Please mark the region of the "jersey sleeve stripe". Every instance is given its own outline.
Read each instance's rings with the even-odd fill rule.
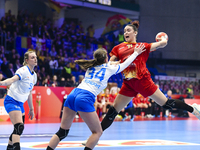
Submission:
[[[118,65],[118,69],[115,74],[117,74],[120,69],[120,65]]]
[[[15,74],[19,76],[19,80],[21,80],[21,76],[19,74]]]

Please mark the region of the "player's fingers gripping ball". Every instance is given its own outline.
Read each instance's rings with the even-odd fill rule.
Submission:
[[[164,39],[168,40],[168,35],[167,34],[163,32],[159,32],[156,36],[155,39],[158,43],[159,40],[160,42],[162,38],[166,38]]]

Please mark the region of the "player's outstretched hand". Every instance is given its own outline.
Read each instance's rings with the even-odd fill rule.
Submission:
[[[31,118],[31,121],[34,117],[34,110],[32,109],[30,111],[29,109],[29,114],[28,115],[30,120]]]
[[[144,44],[136,44],[135,49],[134,47],[134,51],[138,52],[138,54],[140,54],[145,51],[146,51],[145,46]]]

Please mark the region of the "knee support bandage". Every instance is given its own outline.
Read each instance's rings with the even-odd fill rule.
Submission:
[[[164,103],[166,104],[162,106],[163,108],[168,109],[176,108],[176,101],[172,99],[168,99],[166,103]]]
[[[109,110],[108,111],[108,112],[105,117],[102,121],[101,123],[102,129],[103,131],[109,127],[113,122],[115,118],[118,113],[114,107],[112,105]]]
[[[65,129],[60,128],[58,132],[55,134],[59,137],[60,141],[66,137],[67,137],[69,130],[70,129],[66,130],[63,130]]]
[[[109,120],[112,121],[113,121],[118,113],[114,107],[112,106],[111,106],[108,111],[105,117]]]
[[[14,125],[14,129],[13,134],[16,134],[20,136],[23,132],[24,128],[24,124],[22,123],[18,123]]]

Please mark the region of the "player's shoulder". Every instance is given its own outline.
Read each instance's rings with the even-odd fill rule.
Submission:
[[[23,66],[21,67],[16,71],[19,71],[24,72],[28,70],[27,66]]]
[[[127,45],[127,42],[123,42],[119,44],[114,47],[121,47]]]
[[[148,44],[147,45],[151,43],[143,42],[138,42],[135,44],[146,44],[144,45]]]

